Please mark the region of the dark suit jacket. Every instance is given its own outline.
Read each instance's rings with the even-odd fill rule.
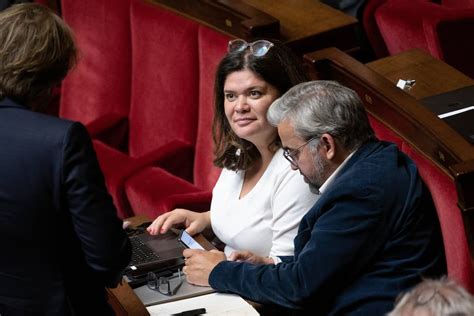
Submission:
[[[69,315],[72,309],[76,315],[111,315],[111,310],[106,301],[105,286],[116,285],[130,259],[130,243],[123,230],[107,190],[87,130],[80,124],[33,112],[9,99],[0,100],[0,248],[2,252],[0,262],[0,315]]]
[[[300,310],[301,314],[322,315],[383,315],[390,310],[397,295],[418,283],[422,276],[439,276],[446,273],[444,250],[437,216],[429,193],[420,178],[414,163],[392,144],[380,142],[372,142],[362,146],[349,160],[313,207],[302,219],[295,241],[295,257],[283,258],[285,262],[275,265],[257,265],[235,262],[223,262],[217,265],[210,275],[210,286],[221,291],[229,291],[258,302],[277,305]]]

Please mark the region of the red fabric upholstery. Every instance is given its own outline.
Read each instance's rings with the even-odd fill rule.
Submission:
[[[368,114],[370,124],[374,131],[377,137],[378,138],[382,140],[387,141],[394,143],[401,149],[402,141],[400,137],[400,136],[396,134],[396,133],[389,129],[382,123],[377,119],[372,116],[373,115]]]
[[[131,0],[130,15],[132,61],[131,102],[129,118],[128,156],[122,154],[112,147],[101,143],[98,156],[107,180],[107,185],[121,214],[126,215],[134,214],[125,195],[124,183],[126,179],[141,169],[151,165],[159,165],[172,171],[177,175],[192,181],[193,155],[193,146],[195,141],[197,125],[198,80],[197,23],[183,18],[141,0]],[[155,196],[158,188],[151,188]],[[134,202],[140,204],[140,200]]]
[[[194,184],[198,187],[205,190],[211,190],[216,182],[221,170],[213,165],[214,155],[214,151],[211,126],[214,114],[214,83],[215,75],[218,64],[226,53],[227,45],[230,38],[207,27],[201,26],[198,33],[199,53],[199,89],[200,93],[199,98],[199,118],[195,153],[194,168]]]
[[[474,54],[474,43],[466,34],[474,33],[474,7],[467,3],[463,8],[458,2],[455,8],[452,2],[447,6],[426,0],[370,0],[364,12],[364,25],[368,34],[367,35],[378,57],[382,57],[388,54],[393,55],[415,47],[424,50],[433,56],[446,62],[469,76],[474,77],[474,65],[471,59]]]
[[[198,23],[172,13],[157,6],[146,3],[142,0],[131,0],[132,63],[132,96],[130,114],[130,127],[129,152],[131,156],[137,157],[162,146],[173,140],[179,140],[185,143],[194,144],[196,139],[198,102],[199,98],[198,79],[199,74],[197,41]],[[192,162],[192,157],[177,157],[182,165]]]
[[[375,20],[386,45],[390,55],[397,54],[409,48],[419,48],[428,52],[427,46],[423,30],[423,20],[422,15],[426,15],[420,12],[420,7],[429,6],[425,9],[433,10],[429,14],[438,14],[439,4],[431,3],[426,0],[400,0],[392,1],[388,0],[377,9],[375,13]]]
[[[191,156],[192,148],[178,141],[171,142],[166,145],[137,158],[131,157],[118,151],[99,141],[94,141],[94,144],[101,168],[105,176],[107,188],[112,196],[119,215],[122,218],[130,217],[135,214],[130,206],[130,204],[125,194],[124,184],[127,179],[136,173],[150,165],[155,165],[159,162],[164,162],[173,160],[174,155]],[[153,195],[155,189],[150,187]]]
[[[435,16],[427,18],[423,21],[423,27],[429,52],[434,56],[444,61],[474,79],[474,64],[471,57],[474,56],[474,44],[469,35],[465,38],[466,34],[474,34],[474,8],[469,10],[463,9],[455,9],[447,11],[442,17]]]
[[[152,219],[163,213],[175,208],[178,203],[176,199],[178,195],[198,194],[200,190],[185,180],[175,176],[160,168],[156,167],[150,167],[143,170],[127,180],[125,185],[126,193],[136,215],[146,215]]]
[[[94,133],[100,134],[106,128],[119,128],[108,136],[114,135],[114,139],[105,140],[111,144],[123,148],[130,102],[131,47],[130,42],[129,1],[125,0],[118,1],[110,0],[97,1],[85,0],[80,1],[72,0],[62,0],[62,13],[65,20],[73,29],[80,52],[78,65],[71,72],[62,84],[60,111],[60,116],[66,118],[79,121],[86,125],[93,124],[92,136],[96,138]],[[107,122],[106,126],[100,126],[100,121]]]
[[[417,151],[404,142],[401,148],[408,156],[414,160],[418,168],[420,174],[430,191],[439,217],[444,243],[449,277],[457,281],[468,290],[472,293],[474,292],[474,272],[472,268],[469,249],[463,224],[461,212],[456,202],[458,198],[453,180],[445,174],[436,166]]]
[[[367,0],[366,4],[363,11],[362,17],[362,21],[365,32],[368,39],[377,58],[381,58],[389,55],[388,51],[381,33],[380,32],[377,23],[375,19],[375,13],[379,7],[388,0]]]
[[[415,162],[421,176],[431,193],[438,215],[442,232],[448,271],[448,276],[457,281],[473,294],[474,290],[474,272],[471,265],[470,254],[462,219],[461,211],[456,204],[458,199],[453,179],[449,178],[445,173],[424,156],[414,149],[404,141],[395,133],[381,122],[369,114],[370,123],[379,139],[387,141],[393,142]]]
[[[445,6],[453,8],[474,8],[474,0],[442,0],[443,7],[444,6]]]
[[[155,217],[162,213],[178,207],[183,207],[194,210],[208,210],[210,206],[211,191],[220,173],[220,169],[213,166],[213,145],[211,128],[213,115],[213,91],[215,72],[219,62],[225,54],[229,37],[201,25],[197,34],[199,69],[199,105],[198,109],[199,117],[194,163],[194,184],[185,184],[182,179],[165,174],[157,168],[148,168],[128,179],[125,184],[125,189],[132,208],[136,214],[145,214],[151,217]],[[165,186],[172,191],[157,192],[161,186]]]

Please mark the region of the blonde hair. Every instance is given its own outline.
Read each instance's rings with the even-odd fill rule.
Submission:
[[[8,97],[29,105],[38,97],[47,93],[65,77],[67,73],[76,63],[77,53],[76,47],[71,30],[58,16],[45,6],[32,3],[25,3],[12,6],[0,13],[0,99]]]

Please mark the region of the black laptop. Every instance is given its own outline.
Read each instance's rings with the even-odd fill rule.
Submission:
[[[428,97],[420,100],[422,104],[423,104],[449,125],[471,143],[474,144],[474,85],[466,87],[440,94]]]
[[[128,234],[132,245],[132,259],[125,273],[131,283],[142,283],[143,279],[147,276],[148,272],[162,273],[171,273],[177,270],[184,265],[184,259],[182,255],[184,247],[178,240],[178,232],[175,230],[170,230],[165,234],[161,234],[154,236],[149,235],[146,231],[138,234]]]

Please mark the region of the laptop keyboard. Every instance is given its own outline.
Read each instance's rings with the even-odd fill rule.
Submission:
[[[145,244],[138,237],[132,236],[134,237],[130,237],[131,244],[132,246],[132,258],[130,264],[130,266],[134,266],[146,263],[155,261],[159,259],[159,256],[150,248]]]

